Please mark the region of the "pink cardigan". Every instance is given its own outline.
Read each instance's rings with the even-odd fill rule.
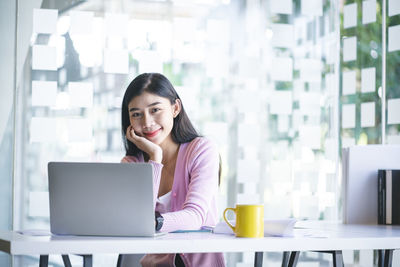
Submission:
[[[175,171],[174,180],[171,192],[171,211],[163,214],[164,220],[161,232],[168,232],[179,230],[200,229],[201,226],[215,226],[219,218],[219,214],[217,208],[219,160],[217,147],[207,139],[202,137],[199,137],[188,143],[181,144],[179,148]],[[225,266],[223,253],[188,253],[180,255],[186,267],[209,266]],[[174,266],[175,254],[148,254],[141,261],[142,266]],[[153,161],[148,161],[153,165],[154,175],[154,182],[153,195],[155,204],[158,193],[163,165]],[[145,162],[141,153],[138,157],[128,156],[124,157],[122,162]]]

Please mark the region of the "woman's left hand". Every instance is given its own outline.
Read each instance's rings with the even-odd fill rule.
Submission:
[[[161,163],[162,159],[162,151],[161,147],[145,138],[136,134],[132,126],[130,125],[127,130],[126,132],[126,136],[128,140],[135,144],[139,149],[148,154],[150,158],[149,159],[156,162]]]

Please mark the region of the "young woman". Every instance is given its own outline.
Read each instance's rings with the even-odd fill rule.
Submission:
[[[217,203],[219,158],[217,148],[207,139],[199,136],[190,121],[183,107],[181,100],[172,85],[166,77],[157,73],[145,73],[136,77],[129,85],[124,96],[122,106],[122,123],[123,139],[127,155],[121,161],[130,163],[139,162],[147,162],[153,165],[154,175],[154,187],[153,191],[156,215],[156,230],[163,232],[169,232],[179,230],[199,229],[203,226],[214,226],[218,221]],[[224,259],[221,253],[189,254],[153,254],[144,256],[141,261],[142,266],[184,266],[188,267],[207,266],[224,266]]]

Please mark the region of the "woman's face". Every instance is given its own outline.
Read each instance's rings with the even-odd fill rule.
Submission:
[[[171,105],[170,101],[166,98],[146,92],[145,92],[140,95],[135,97],[129,102],[128,109],[130,118],[130,122],[136,134],[145,138],[156,144],[160,145],[167,139],[172,140],[170,135],[173,127],[173,119],[179,114],[181,107],[179,99],[177,99],[175,103]]]

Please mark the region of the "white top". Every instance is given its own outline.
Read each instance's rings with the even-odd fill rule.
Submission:
[[[170,211],[171,203],[171,191],[169,191],[169,192],[157,198],[157,210],[161,213],[169,212]]]
[[[95,237],[73,236],[34,236],[22,235],[12,231],[0,231],[0,250],[13,255],[61,254],[88,254],[111,253],[134,254],[163,253],[192,253],[215,252],[253,252],[262,251],[267,252],[329,250],[352,250],[375,249],[400,249],[400,226],[370,225],[348,225],[339,223],[317,222],[298,222],[294,231],[294,237],[237,238],[231,235],[195,232],[187,233],[171,233],[156,237]]]

